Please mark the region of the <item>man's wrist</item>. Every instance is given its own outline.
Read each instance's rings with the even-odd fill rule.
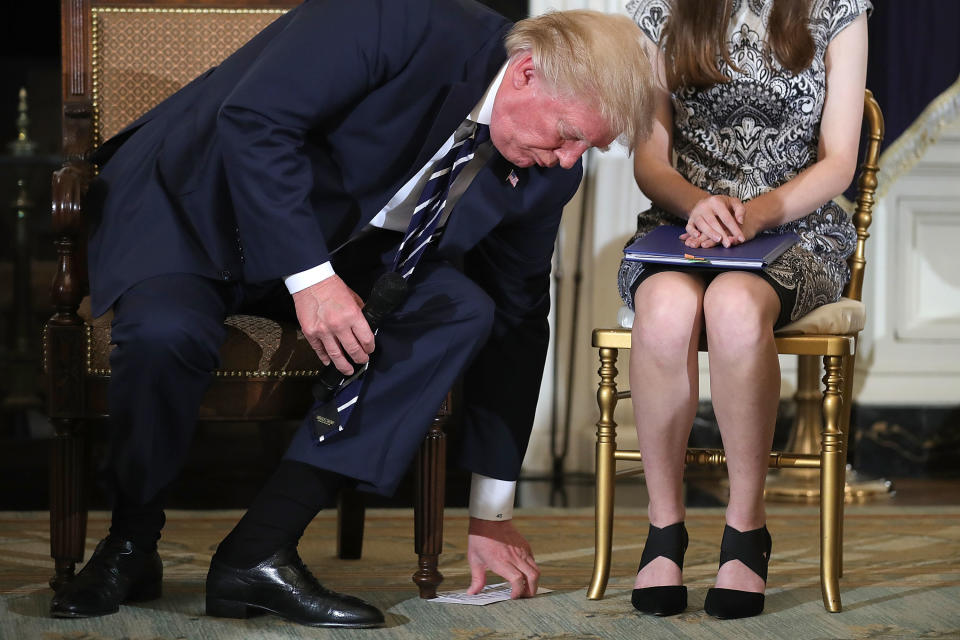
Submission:
[[[284,283],[291,295],[320,282],[336,274],[335,273],[330,262],[327,261],[310,269],[290,275],[284,278]]]
[[[474,472],[472,476],[469,509],[469,513],[471,517],[484,520],[503,521],[512,519],[516,485],[516,481],[506,481],[488,477]]]

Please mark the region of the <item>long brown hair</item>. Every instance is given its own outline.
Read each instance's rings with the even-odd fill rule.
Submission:
[[[661,35],[661,45],[664,49],[667,82],[671,91],[685,86],[700,87],[727,82],[731,79],[717,67],[716,59],[718,53],[726,63],[735,68],[726,45],[727,33],[733,0],[673,0],[671,14],[668,18]],[[783,67],[795,74],[810,65],[814,55],[815,45],[808,24],[810,14],[811,0],[773,0],[767,31],[767,47]]]

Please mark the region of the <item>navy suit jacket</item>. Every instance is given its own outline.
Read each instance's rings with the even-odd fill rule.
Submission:
[[[501,16],[469,0],[308,0],[273,23],[215,68],[211,69],[112,138],[94,155],[102,170],[90,198],[101,217],[91,236],[89,258],[93,312],[100,315],[131,285],[154,275],[184,271],[222,280],[264,281],[283,277],[328,261],[330,251],[360,231],[469,114],[505,61],[503,38],[510,26]],[[465,271],[486,290],[498,307],[491,341],[468,371],[467,421],[484,430],[482,449],[496,441],[499,453],[480,472],[495,477],[516,478],[529,436],[548,339],[549,279],[552,252],[563,206],[576,192],[582,169],[516,169],[517,185],[506,179],[512,166],[496,152],[457,203],[437,250],[444,256],[463,259]]]

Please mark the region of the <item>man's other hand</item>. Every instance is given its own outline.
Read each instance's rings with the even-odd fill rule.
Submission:
[[[475,518],[470,518],[468,537],[468,560],[471,570],[471,583],[467,593],[472,595],[480,592],[485,586],[486,571],[490,570],[508,581],[511,586],[511,599],[535,596],[537,591],[540,571],[535,562],[530,545],[516,529],[510,521],[492,521]]]
[[[341,373],[348,376],[354,372],[350,360],[359,365],[367,362],[375,346],[374,335],[362,313],[363,300],[337,276],[334,275],[293,294],[297,317],[305,337],[325,366],[332,362]]]

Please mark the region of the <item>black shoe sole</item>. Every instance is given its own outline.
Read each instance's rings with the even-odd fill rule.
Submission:
[[[761,614],[764,608],[765,598],[763,593],[751,592],[720,588],[709,588],[707,594],[704,605],[704,609],[707,614],[717,619],[726,620],[753,617]]]
[[[145,602],[159,599],[162,595],[162,582],[156,582],[134,588],[125,600],[120,603],[121,604]],[[56,610],[51,607],[50,616],[54,618],[74,619],[93,618],[114,614],[119,612],[119,605],[116,608],[108,611],[90,612],[83,612],[67,610]]]
[[[119,612],[119,606],[117,610],[103,613],[81,613],[65,611],[51,611],[49,615],[53,618],[64,619],[81,619],[101,617],[115,614]]]
[[[206,597],[206,614],[213,617],[243,619],[265,614],[272,614],[292,622],[306,626],[328,628],[354,628],[359,629],[383,627],[385,622],[352,623],[307,621],[290,617],[271,608],[246,602],[212,597]]]
[[[638,611],[645,614],[661,617],[676,615],[685,611],[688,605],[687,598],[687,590],[685,586],[679,585],[675,586],[658,586],[633,589],[631,600],[633,607]]]

